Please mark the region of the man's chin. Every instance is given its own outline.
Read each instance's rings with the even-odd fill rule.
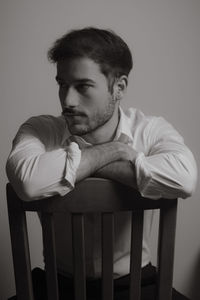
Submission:
[[[82,127],[82,126],[77,125],[69,126],[68,124],[68,129],[71,134],[73,135],[82,136],[88,134],[90,130],[87,128]]]

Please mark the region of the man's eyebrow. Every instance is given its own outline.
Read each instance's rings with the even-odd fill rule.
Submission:
[[[87,78],[79,78],[81,79],[76,79],[71,82],[76,83],[91,83],[95,84],[96,82],[94,80]],[[58,76],[55,77],[55,78],[57,82],[63,82],[64,80]]]
[[[73,81],[76,83],[91,83],[95,84],[96,82],[93,80],[88,78],[84,78],[82,79],[77,79]]]

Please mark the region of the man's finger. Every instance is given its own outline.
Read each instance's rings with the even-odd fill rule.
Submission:
[[[129,137],[123,133],[122,132],[118,140],[118,141],[122,143],[128,144],[129,140]]]

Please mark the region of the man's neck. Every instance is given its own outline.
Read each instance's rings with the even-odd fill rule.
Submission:
[[[102,144],[113,140],[116,134],[116,131],[118,126],[120,115],[118,106],[116,106],[115,110],[111,119],[102,126],[90,133],[83,136],[82,137],[85,141],[94,145],[98,144]]]

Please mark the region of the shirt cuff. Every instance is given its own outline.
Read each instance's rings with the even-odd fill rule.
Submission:
[[[71,142],[67,148],[66,150],[67,152],[66,166],[65,177],[64,177],[67,181],[70,187],[73,188],[74,188],[75,183],[76,179],[76,173],[80,163],[81,159],[81,151],[79,148],[78,144],[74,142]]]
[[[136,173],[136,177],[138,189],[141,195],[144,197],[152,199],[157,199],[161,198],[162,195],[159,193],[158,189],[154,188],[153,187],[152,173],[151,172],[145,165],[145,161],[146,159],[144,153],[140,152],[137,156],[135,162]]]

